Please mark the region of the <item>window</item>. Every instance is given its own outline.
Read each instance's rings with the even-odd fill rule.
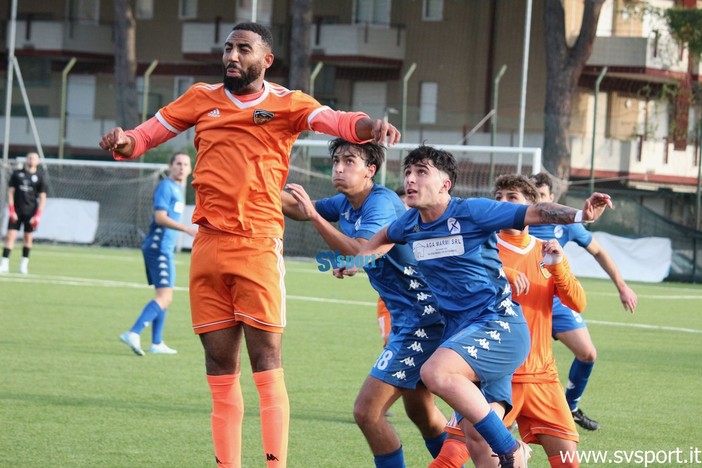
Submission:
[[[255,22],[261,23],[270,27],[271,26],[273,5],[273,0],[256,0],[256,11],[254,16],[253,8],[254,0],[237,0],[236,17],[236,22],[253,21],[255,16]]]
[[[385,25],[390,25],[391,0],[356,0],[354,5],[355,9],[355,23],[365,23]]]
[[[422,124],[435,124],[436,120],[438,99],[438,83],[434,82],[422,82],[420,85],[420,107],[419,122]]]
[[[179,0],[179,19],[195,19],[197,15],[197,0]]]
[[[443,20],[443,10],[444,4],[443,0],[423,0],[423,8],[422,19],[426,21],[439,21]]]
[[[135,13],[135,18],[139,20],[149,20],[153,19],[154,0],[137,0],[136,4]]]
[[[84,24],[98,24],[99,18],[99,0],[71,0],[68,4],[70,18]]]
[[[194,82],[193,77],[189,76],[176,76],[174,82],[174,99],[180,97]]]

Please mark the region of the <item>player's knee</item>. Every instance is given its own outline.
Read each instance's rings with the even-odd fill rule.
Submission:
[[[589,346],[580,350],[576,353],[576,357],[579,361],[587,363],[595,362],[597,356],[597,352],[595,346]]]
[[[361,428],[368,427],[376,424],[378,418],[382,416],[376,411],[374,411],[372,406],[365,404],[361,401],[357,399],[354,405],[353,413],[354,419],[357,425]]]

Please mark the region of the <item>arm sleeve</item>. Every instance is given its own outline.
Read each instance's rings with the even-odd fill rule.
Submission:
[[[364,143],[371,140],[361,140],[356,133],[356,124],[360,119],[369,118],[367,114],[359,112],[346,112],[333,110],[325,106],[310,116],[310,126],[314,131],[342,138],[347,141],[354,143]]]
[[[580,246],[586,249],[592,241],[592,236],[591,232],[586,229],[583,224],[576,223],[574,224],[567,225],[563,226],[569,230],[569,240],[573,241]]]
[[[573,274],[570,268],[567,258],[564,257],[560,263],[546,266],[549,272],[553,275],[555,291],[555,295],[559,297],[564,305],[579,313],[585,309],[586,305],[586,297],[585,292],[581,284]]]
[[[133,151],[130,157],[126,158],[113,152],[113,158],[116,160],[136,159],[150,149],[155,147],[178,135],[165,127],[156,117],[152,117],[132,130],[128,130],[124,133],[128,136],[133,138],[135,143]]]
[[[337,203],[339,195],[328,198],[321,199],[314,202],[315,208],[320,215],[327,221],[332,222],[337,222],[339,219],[339,212],[338,203]]]

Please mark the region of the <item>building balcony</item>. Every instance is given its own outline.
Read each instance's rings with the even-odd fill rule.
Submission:
[[[406,38],[406,31],[404,27],[399,25],[389,26],[364,23],[354,24],[328,24],[318,23],[312,26],[311,40],[312,60],[343,66],[351,66],[400,68],[405,58]]]
[[[181,49],[184,57],[192,60],[209,61],[220,61],[222,56],[224,43],[232,29],[232,22],[214,21],[212,22],[185,22],[182,26],[182,40]],[[277,59],[286,59],[288,54],[287,47],[288,40],[287,35],[287,29],[281,25],[274,25],[270,27],[273,34],[274,44],[273,53]]]
[[[16,55],[69,56],[101,56],[112,57],[114,54],[113,25],[95,24],[84,24],[72,21],[17,20],[16,24],[15,47]],[[7,33],[10,34],[10,28],[6,27]],[[4,40],[9,45],[9,37]]]
[[[665,38],[659,36],[649,37],[632,37],[598,36],[593,45],[592,53],[587,63],[588,67],[609,67],[611,73],[629,75],[633,78],[638,75],[639,79],[644,77],[653,81],[663,81],[673,79],[679,79],[688,72],[688,56],[687,51],[682,51],[676,43],[669,37]],[[694,72],[700,76],[700,67]]]

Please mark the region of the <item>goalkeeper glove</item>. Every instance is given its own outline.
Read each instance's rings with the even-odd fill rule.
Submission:
[[[9,205],[9,218],[12,223],[13,221],[13,223],[18,221],[18,217],[16,213],[14,205]]]
[[[38,226],[40,221],[41,214],[42,214],[40,210],[39,209],[31,219],[30,218],[30,223],[33,229],[37,229]]]

